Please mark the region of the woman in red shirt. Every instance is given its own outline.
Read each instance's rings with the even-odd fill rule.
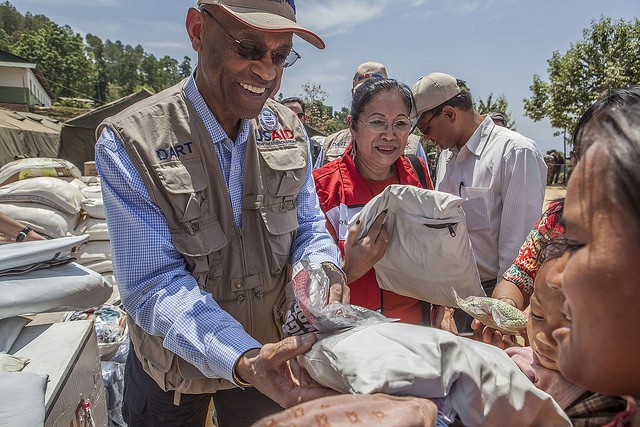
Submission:
[[[313,172],[320,204],[327,218],[327,228],[338,244],[344,256],[349,221],[365,204],[391,184],[404,184],[433,189],[426,165],[420,159],[419,163],[426,185],[422,185],[408,158],[403,155],[412,126],[410,116],[414,102],[411,90],[405,85],[393,79],[373,78],[367,80],[355,88],[350,113],[346,120],[353,138],[342,157],[326,164]],[[351,292],[351,303],[382,312],[386,317],[398,318],[406,323],[425,324],[425,304],[421,301],[379,289],[372,266],[383,256],[389,241],[389,234],[383,224],[384,215],[380,216],[366,237],[358,241],[349,241],[343,268],[347,275]]]

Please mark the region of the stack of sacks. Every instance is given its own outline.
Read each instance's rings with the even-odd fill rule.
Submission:
[[[113,274],[112,259],[110,241],[104,208],[101,189],[99,182],[92,182],[88,185],[75,179],[74,184],[78,185],[83,196],[82,205],[82,215],[75,232],[81,234],[88,234],[90,237],[88,242],[81,248],[77,262],[99,273],[113,286],[114,294],[109,302],[117,302],[119,298]]]
[[[81,217],[82,202],[85,198],[78,188],[62,179],[51,177],[32,177],[34,178],[20,180],[0,186],[0,211],[12,218],[30,227],[37,232],[50,238],[57,238],[81,234],[76,231],[76,227]]]
[[[90,235],[89,241],[84,245],[83,250],[77,262],[92,269],[104,275],[112,273],[111,252],[110,242],[103,202],[102,198],[101,187],[98,185],[85,186],[80,190],[84,198],[82,202],[83,216],[77,228],[78,233]]]
[[[88,186],[83,180],[72,177],[54,177],[36,176],[28,179],[24,178],[17,181],[0,186],[0,211],[12,218],[30,227],[37,232],[50,238],[56,238],[86,234],[90,236],[89,241],[81,247],[77,254],[77,263],[99,273],[114,287],[114,298],[117,298],[117,291],[114,283],[110,242],[99,183],[95,180]]]

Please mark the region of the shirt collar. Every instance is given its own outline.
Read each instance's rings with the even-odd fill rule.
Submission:
[[[488,114],[469,139],[465,145],[468,150],[474,154],[479,157],[482,153],[488,141],[490,135],[495,128],[495,124]]]
[[[192,103],[212,138],[214,144],[218,144],[229,138],[205,102],[199,90],[195,81],[195,76],[196,68],[193,73],[187,78],[183,86],[183,90],[188,100]],[[247,141],[249,133],[249,119],[242,119],[241,127],[234,145],[245,143]]]

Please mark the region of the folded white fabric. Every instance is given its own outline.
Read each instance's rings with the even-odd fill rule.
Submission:
[[[61,266],[45,268],[18,275],[0,277],[0,319],[31,313],[38,313],[83,310],[90,307],[97,306],[108,300],[112,293],[112,285],[102,278],[100,274],[76,263],[72,262]]]
[[[402,396],[416,396],[434,400],[443,414],[452,419],[457,413],[465,427],[514,425],[531,426],[537,425],[550,427],[571,425],[563,411],[549,395],[536,388],[501,349],[433,328],[400,323],[384,323],[360,327],[323,337],[301,359],[302,364],[316,381],[341,393],[362,394],[383,393]]]
[[[385,224],[391,236],[389,245],[383,258],[374,265],[379,287],[403,295],[445,306],[457,307],[453,294],[452,287],[463,298],[470,296],[485,296],[469,239],[465,217],[461,205],[462,199],[451,194],[405,185],[390,185],[381,193],[366,204],[358,215],[354,216],[352,222],[359,219],[363,225],[360,238],[366,234],[379,214],[387,210]]]
[[[7,244],[0,246],[0,272],[12,270],[19,267],[25,267],[34,264],[39,264],[75,256],[81,246],[89,240],[89,235],[80,235],[47,240],[41,240]]]

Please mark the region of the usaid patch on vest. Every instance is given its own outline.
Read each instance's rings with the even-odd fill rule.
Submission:
[[[260,113],[258,119],[260,127],[256,129],[257,133],[256,138],[257,145],[291,145],[295,144],[294,130],[286,128],[280,128],[280,123],[275,113],[269,107],[264,107]]]

